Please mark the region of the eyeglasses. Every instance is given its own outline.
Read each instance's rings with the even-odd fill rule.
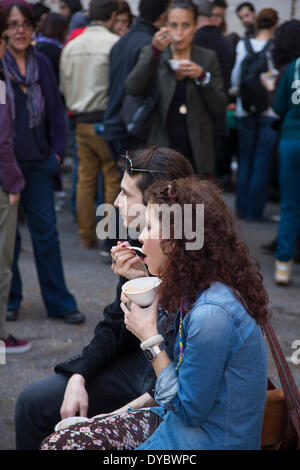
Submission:
[[[8,29],[13,31],[18,30],[21,28],[23,28],[24,31],[28,31],[28,30],[32,29],[33,25],[30,22],[26,21],[25,21],[21,24],[20,24],[16,21],[10,21],[12,22],[8,22]]]
[[[126,170],[130,177],[134,176],[133,175],[133,172],[140,172],[155,173],[159,173],[161,172],[157,170],[147,169],[143,169],[135,168],[134,169],[132,160],[129,156],[127,151],[125,156],[126,160]]]

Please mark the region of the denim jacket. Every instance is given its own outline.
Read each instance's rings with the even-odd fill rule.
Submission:
[[[246,312],[242,304],[238,301],[229,287],[217,282],[199,296],[192,309],[183,319],[182,337],[184,350],[182,363],[176,371],[179,356],[179,335],[177,335],[174,347],[174,361],[161,372],[156,383],[155,398],[159,406],[151,409],[164,419],[152,436],[137,449],[146,450],[260,449],[261,435],[267,388],[267,366],[266,347],[261,329],[254,319]]]

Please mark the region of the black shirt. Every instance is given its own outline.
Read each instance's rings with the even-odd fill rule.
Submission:
[[[60,60],[61,50],[57,45],[50,43],[41,41],[37,43],[36,49],[40,52],[44,54],[50,61],[54,71],[56,78],[58,84],[59,82],[59,62]]]
[[[187,116],[188,110],[186,106],[186,92],[188,79],[177,81],[177,84],[173,98],[168,111],[167,120],[167,127],[170,147],[183,154],[191,163],[195,171],[195,166],[193,153],[190,142],[187,124]]]
[[[27,107],[27,96],[20,87],[20,86],[13,82],[12,81],[15,99],[15,127],[14,148],[14,152],[17,160],[44,160],[48,159],[50,152],[50,148],[47,136],[45,122],[45,117],[39,126],[32,129],[29,126],[29,119]]]

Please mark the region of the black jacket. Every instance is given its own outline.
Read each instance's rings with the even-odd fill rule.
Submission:
[[[230,86],[230,82],[231,72],[234,65],[235,59],[235,55],[231,45],[228,39],[224,36],[222,34],[220,30],[217,26],[204,26],[196,31],[194,39],[194,43],[198,45],[209,49],[214,50],[217,55],[220,65],[226,93]]]
[[[135,65],[137,61],[140,51],[144,46],[152,42],[152,38],[157,29],[153,24],[143,18],[139,17],[133,25],[128,33],[119,40],[112,48],[110,56],[110,77],[109,94],[107,106],[104,117],[104,122],[105,128],[104,137],[108,140],[122,139],[128,137],[126,130],[120,119],[120,113],[125,95],[125,82],[127,77]]]
[[[108,367],[120,356],[127,355],[140,351],[140,343],[139,339],[126,329],[124,322],[124,314],[120,306],[121,286],[128,280],[120,276],[118,285],[116,291],[116,296],[114,302],[106,306],[103,312],[104,319],[98,323],[94,331],[94,336],[91,342],[83,349],[82,353],[56,365],[54,369],[56,373],[62,373],[69,376],[77,373],[83,376],[87,383],[94,378],[103,370]],[[153,370],[153,381],[147,392],[153,396],[153,391],[155,380],[155,375]],[[138,245],[137,240],[133,244]],[[147,362],[145,358],[145,367]]]
[[[212,50],[216,53],[221,69],[224,86],[226,93],[230,87],[231,72],[235,61],[235,53],[228,39],[222,35],[221,30],[216,26],[210,25],[208,26],[204,26],[197,30],[195,34],[194,41],[195,44]],[[225,111],[223,115],[214,118],[214,133],[215,137],[224,137],[226,134],[226,118]]]

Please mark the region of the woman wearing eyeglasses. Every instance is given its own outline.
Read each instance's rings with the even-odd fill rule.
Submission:
[[[137,64],[128,77],[127,82],[127,91],[130,95],[139,96],[145,96],[151,86],[158,87],[159,92],[158,103],[146,141],[146,146],[155,144],[176,149],[189,159],[197,173],[203,175],[210,175],[214,173],[214,157],[215,151],[213,137],[211,116],[221,114],[225,111],[226,99],[221,73],[217,58],[214,52],[192,44],[196,29],[197,7],[191,2],[174,0],[167,11],[167,26],[156,33],[153,38],[152,45],[142,49]]]
[[[139,238],[149,272],[163,279],[152,306],[143,309],[122,294],[121,298],[125,327],[140,340],[140,347],[151,364],[157,378],[154,396],[157,406],[135,410],[128,408],[119,413],[95,417],[88,421],[75,424],[48,437],[40,447],[44,450],[134,450],[260,450],[262,428],[267,388],[267,366],[266,349],[261,328],[268,314],[267,297],[258,268],[250,259],[246,244],[239,239],[233,216],[226,206],[218,189],[213,183],[192,176],[167,183],[156,183],[147,190],[144,199],[147,204],[146,225]],[[159,211],[163,208],[180,207],[176,217],[167,220]],[[195,242],[204,227],[204,244],[200,250],[188,245]],[[198,218],[198,204],[204,204],[205,226],[200,226]],[[193,238],[185,227],[188,222],[199,228],[199,234],[195,230]],[[170,222],[170,236],[164,238],[163,233]]]
[[[31,38],[33,31],[33,19],[30,7],[23,3],[13,3],[6,9],[8,45],[4,59],[4,63],[11,82],[10,94],[13,107],[14,131],[14,152],[25,179],[25,188],[22,192],[21,198],[32,240],[37,270],[41,289],[48,316],[52,318],[60,318],[69,323],[78,323],[83,321],[84,317],[77,309],[76,301],[67,289],[64,278],[58,235],[56,229],[56,220],[53,195],[53,176],[63,155],[65,143],[65,126],[63,105],[58,90],[54,73],[50,63],[44,55],[37,53],[31,45]],[[21,242],[19,232],[17,232],[13,270],[12,286],[9,301],[7,315],[7,320],[16,320],[22,298],[22,286],[18,263]]]

